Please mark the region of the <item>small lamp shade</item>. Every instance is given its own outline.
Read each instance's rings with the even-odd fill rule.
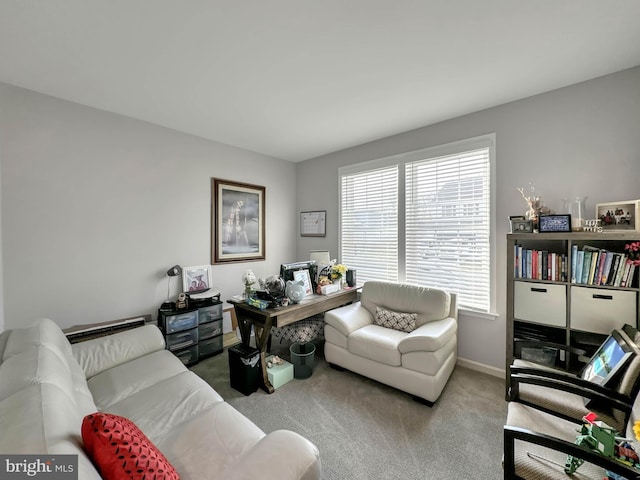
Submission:
[[[310,260],[315,260],[317,265],[330,265],[330,255],[329,251],[323,250],[311,250],[310,253]]]
[[[166,272],[169,277],[172,277],[180,275],[182,271],[181,267],[178,265],[174,265],[174,266],[167,270],[167,272]]]

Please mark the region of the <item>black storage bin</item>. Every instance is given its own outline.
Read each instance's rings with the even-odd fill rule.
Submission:
[[[261,372],[260,357],[260,353],[258,349],[253,347],[247,346],[242,343],[229,348],[229,358],[230,384],[232,388],[241,392],[245,395],[249,395],[257,390],[258,386],[258,379]]]

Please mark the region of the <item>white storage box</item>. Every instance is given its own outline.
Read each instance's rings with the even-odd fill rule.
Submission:
[[[542,283],[514,281],[514,316],[516,320],[522,320],[534,322],[546,325],[562,327],[566,327],[566,285],[559,285]]]
[[[626,323],[636,326],[637,318],[636,304],[637,293],[632,291],[600,289],[594,288],[571,286],[571,304],[570,325],[572,329],[608,334],[615,328],[620,328]]]

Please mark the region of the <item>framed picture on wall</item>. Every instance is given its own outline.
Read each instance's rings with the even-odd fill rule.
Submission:
[[[265,187],[254,185],[212,178],[212,263],[241,262],[265,259]]]
[[[300,228],[301,236],[320,237],[326,236],[326,213],[325,209],[320,211],[309,211],[301,212],[300,221]]]

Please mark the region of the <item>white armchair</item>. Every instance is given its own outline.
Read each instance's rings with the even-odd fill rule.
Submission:
[[[331,365],[341,367],[414,395],[418,401],[431,405],[437,400],[453,370],[457,359],[457,308],[455,295],[442,290],[405,284],[371,281],[364,284],[359,302],[332,310],[325,314],[325,357]]]

